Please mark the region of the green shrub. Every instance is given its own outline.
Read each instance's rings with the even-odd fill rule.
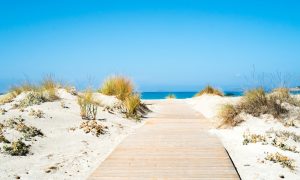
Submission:
[[[195,95],[196,96],[200,96],[204,94],[208,94],[220,96],[224,96],[224,94],[219,90],[215,88],[212,88],[214,87],[208,85],[208,86],[205,87],[205,88]]]
[[[133,94],[134,88],[133,84],[128,78],[120,76],[115,76],[108,78],[103,84],[100,90],[98,91],[106,95],[115,96],[122,101],[123,101],[129,96]]]

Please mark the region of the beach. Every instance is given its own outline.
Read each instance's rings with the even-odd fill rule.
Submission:
[[[112,114],[103,110],[104,108],[99,108],[97,116],[98,118],[97,122],[107,127],[106,132],[98,137],[90,133],[86,134],[83,130],[79,128],[83,121],[80,116],[80,110],[77,101],[77,97],[67,92],[63,89],[59,89],[58,94],[61,100],[53,102],[47,102],[40,105],[36,105],[26,108],[20,112],[20,109],[11,109],[12,105],[22,98],[22,94],[12,102],[1,106],[0,109],[4,109],[7,111],[4,115],[0,115],[0,123],[4,123],[4,121],[13,118],[22,117],[27,125],[33,126],[41,130],[44,135],[43,137],[34,137],[34,139],[26,142],[30,146],[30,153],[26,156],[12,156],[4,153],[0,153],[0,179],[79,179],[86,179],[93,171],[111,152],[124,138],[133,133],[135,129],[143,125],[143,122],[138,122],[126,119],[123,114]],[[21,135],[14,130],[7,129],[3,131],[5,136],[10,142],[18,139]],[[106,105],[111,106],[117,101],[116,98],[110,97],[103,95],[98,95],[99,99]],[[33,110],[41,110],[44,114],[42,118],[36,118],[28,114]],[[63,101],[66,108],[60,106]],[[1,149],[3,149],[3,145],[1,142]]]

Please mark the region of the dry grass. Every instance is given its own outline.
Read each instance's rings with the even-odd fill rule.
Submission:
[[[78,103],[80,107],[80,114],[83,120],[84,119],[90,120],[94,120],[96,119],[97,111],[97,107],[99,104],[100,103],[96,102],[93,96],[93,91],[89,89],[82,93],[84,94],[78,96]]]
[[[168,94],[166,97],[166,99],[176,99],[176,95],[174,94]]]
[[[0,98],[0,105],[12,102],[14,98],[24,92],[30,92],[34,94],[41,94],[41,97],[42,95],[44,101],[54,101],[59,99],[59,98],[56,94],[57,83],[54,80],[51,76],[46,76],[40,85],[35,85],[29,82],[26,82],[18,86],[14,86],[10,89],[8,93],[4,95]]]
[[[208,94],[220,96],[224,96],[224,94],[219,90],[215,88],[212,88],[214,87],[208,85],[208,86],[205,87],[205,88],[195,95],[196,96],[200,96],[204,94]]]
[[[277,118],[287,113],[289,111],[282,107],[282,103],[286,102],[289,103],[296,102],[290,95],[288,90],[284,88],[279,88],[274,90],[272,93],[268,94],[265,92],[263,88],[258,88],[246,92],[242,99],[240,104],[240,108],[245,112],[254,116],[257,117],[263,114],[270,114]]]
[[[132,95],[134,91],[134,86],[132,82],[128,78],[120,76],[115,76],[108,78],[103,84],[100,90],[98,91],[106,95],[115,96],[122,101],[123,101],[128,97]]]
[[[290,95],[288,89],[284,88],[278,88],[274,90],[268,95],[263,88],[258,88],[247,91],[238,104],[234,106],[232,105],[224,105],[219,112],[219,116],[222,121],[222,125],[229,125],[234,126],[238,124],[241,120],[237,118],[239,113],[243,112],[257,117],[263,114],[271,114],[275,118],[279,118],[288,113],[288,110],[283,107],[282,103],[286,102],[295,105],[299,105],[298,101],[291,96]]]
[[[15,86],[11,87],[8,93],[4,95],[3,94],[0,98],[0,105],[1,105],[12,102],[14,98],[23,92],[27,92],[32,91],[38,89],[34,85],[28,82],[27,82],[23,83],[23,84],[19,86]]]
[[[58,85],[55,81],[52,76],[46,76],[43,80],[39,88],[43,93],[43,94],[48,101],[54,101],[59,99],[59,98],[56,93],[56,88],[57,90]]]
[[[222,121],[219,127],[226,126],[235,126],[242,122],[242,121],[238,116],[240,112],[234,105],[228,104],[226,104],[221,107],[219,112],[218,115],[219,117]]]
[[[259,88],[251,90],[250,90],[245,93],[241,100],[240,106],[243,111],[254,116],[258,116],[267,112],[268,110],[268,102],[267,98],[266,93],[263,88]]]
[[[123,103],[125,108],[126,108],[126,117],[129,118],[140,119],[139,115],[138,114],[138,109],[141,103],[140,96],[137,94],[132,94],[134,95],[129,96],[125,99]]]
[[[0,105],[1,105],[12,102],[13,100],[16,96],[15,96],[11,93],[10,93],[0,96]]]
[[[264,142],[262,143],[266,142],[266,137],[264,135],[254,134],[250,134],[250,132],[245,132],[243,136],[244,139],[243,144],[244,145],[249,145],[247,144],[251,143]]]
[[[295,170],[295,161],[292,159],[277,152],[277,153],[272,154],[268,154],[266,158],[265,159],[269,161],[273,161],[272,162],[281,164],[281,166],[285,168],[286,167],[290,169],[291,170]]]

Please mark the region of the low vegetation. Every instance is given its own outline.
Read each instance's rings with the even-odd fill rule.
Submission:
[[[86,90],[83,94],[78,96],[78,103],[80,107],[80,114],[82,118],[82,119],[89,120],[95,120],[97,115],[97,110],[99,103],[95,101],[94,97],[93,96],[93,91],[91,90]]]
[[[32,91],[28,93],[25,98],[21,100],[19,104],[16,104],[16,107],[19,108],[24,108],[35,105],[39,105],[47,101],[47,100],[43,95],[41,91]]]
[[[221,91],[217,89],[212,87],[212,86],[209,85],[205,87],[205,88],[195,95],[196,96],[200,96],[206,94],[208,94],[220,96],[224,96],[223,92],[221,92]]]
[[[90,133],[98,137],[102,134],[105,134],[106,132],[107,127],[102,125],[103,124],[101,124],[94,120],[90,121],[85,121],[81,123],[80,128],[81,130],[82,128],[84,132],[88,134],[89,133]]]
[[[176,95],[174,94],[170,94],[166,96],[166,99],[176,99]]]
[[[105,94],[105,95],[114,96],[120,100],[121,100],[122,104],[122,108],[123,110],[124,108],[126,117],[134,119],[139,120],[142,116],[148,109],[141,102],[140,95],[134,91],[134,86],[131,80],[125,77],[119,76],[114,76],[109,78],[103,83],[103,84],[99,92]]]
[[[51,76],[46,76],[42,82],[38,85],[34,85],[28,82],[24,83],[19,86],[13,86],[8,93],[0,97],[0,105],[3,104],[9,103],[13,101],[13,99],[22,93],[27,93],[25,98],[18,104],[15,107],[25,108],[26,107],[34,105],[38,105],[44,102],[51,102],[59,99],[59,98],[56,93],[56,89],[58,88],[58,85]]]
[[[124,100],[124,102],[123,103],[126,110],[126,117],[129,118],[133,118],[139,120],[140,118],[139,113],[138,115],[138,110],[141,104],[140,96],[137,94],[133,94],[129,96]]]
[[[225,104],[227,105],[222,106],[220,110],[219,111],[219,117],[222,121],[220,125],[220,127],[223,126],[235,126],[243,121],[242,120],[242,119],[238,117],[239,113],[240,113],[239,111],[235,106],[230,104]]]
[[[219,116],[222,120],[222,123],[234,126],[238,124],[236,122],[236,118],[239,114],[243,112],[251,115],[255,117],[258,117],[263,114],[271,114],[275,118],[281,118],[286,115],[289,111],[281,104],[288,103],[292,105],[299,106],[299,101],[294,98],[290,95],[289,90],[285,88],[280,88],[273,90],[271,93],[267,94],[263,88],[258,88],[251,90],[247,91],[238,104],[234,105],[224,105],[219,112]]]
[[[0,108],[0,115],[4,115],[7,111],[4,109]]]
[[[59,98],[56,93],[56,90],[58,86],[58,82],[57,84],[52,77],[53,76],[46,76],[39,87],[42,92],[43,95],[46,100],[51,102],[59,99]]]
[[[131,96],[134,92],[134,86],[133,84],[128,78],[120,76],[114,76],[109,78],[103,83],[103,84],[100,90],[98,91],[101,92],[103,94],[113,96],[111,95],[115,96],[122,101],[124,101],[127,97]]]
[[[32,138],[39,136],[39,137],[43,137],[44,135],[41,131],[41,130],[33,126],[29,126],[24,123],[26,121],[20,116],[18,117],[11,118],[9,119],[4,121],[4,125],[0,123],[0,143],[4,143],[3,148],[3,152],[13,156],[24,156],[28,154],[29,152],[30,146],[25,144],[23,141],[29,141],[36,140]],[[6,139],[4,135],[2,134],[2,130],[6,128],[12,129],[16,131],[21,135],[18,139],[18,140],[10,142],[10,141]]]
[[[18,141],[13,142],[9,145],[7,145],[3,146],[3,148],[4,152],[12,156],[26,156],[29,152],[29,150],[30,146],[26,145],[22,140],[18,140]]]
[[[6,139],[6,137],[2,134],[0,132],[0,143],[6,143],[6,144],[10,143],[10,141]]]
[[[265,143],[266,141],[266,137],[264,135],[254,134],[250,134],[249,132],[245,132],[243,136],[244,138],[243,145],[248,145],[250,143],[256,143],[260,142]]]
[[[295,170],[295,161],[292,159],[277,152],[277,153],[268,154],[266,158],[265,159],[269,161],[271,161],[275,163],[279,163],[281,166],[285,168],[286,167],[290,169],[291,170]]]
[[[38,119],[43,118],[44,118],[44,114],[46,113],[42,112],[44,111],[38,110],[31,109],[30,114],[29,112],[29,116],[33,116],[35,118],[40,118]]]

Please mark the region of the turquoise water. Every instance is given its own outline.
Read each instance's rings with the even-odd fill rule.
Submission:
[[[165,99],[169,94],[173,94],[175,95],[177,99],[182,99],[191,98],[198,92],[142,92],[141,94],[141,98],[144,99]],[[240,96],[244,94],[242,92],[234,91],[226,91],[224,92],[225,96]]]
[[[169,94],[173,94],[175,95],[177,99],[182,99],[191,98],[198,92],[142,92],[141,94],[141,98],[144,99],[165,99]],[[243,94],[243,92],[241,91],[226,91],[224,92],[225,96],[229,96],[233,97],[242,96]],[[297,94],[300,94],[300,91],[293,91],[290,93],[295,95]]]

